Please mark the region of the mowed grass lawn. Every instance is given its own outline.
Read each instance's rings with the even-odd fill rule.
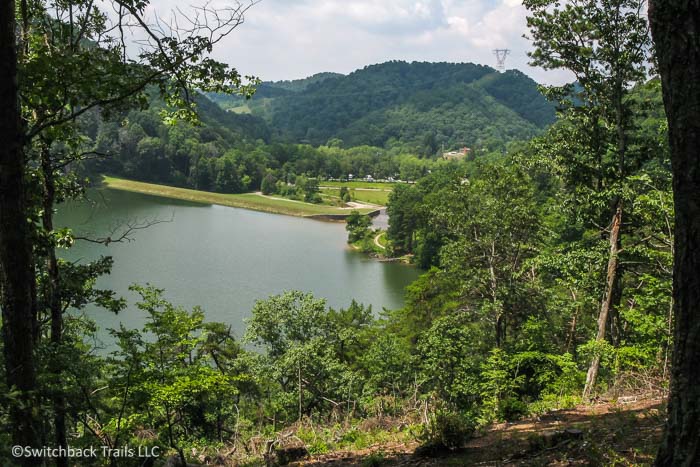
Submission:
[[[397,183],[383,182],[369,182],[362,180],[357,180],[355,181],[349,181],[345,182],[337,181],[320,181],[319,184],[321,186],[334,187],[340,187],[345,186],[349,188],[361,188],[372,189],[387,190],[391,191]]]
[[[103,185],[109,188],[146,194],[208,204],[213,204],[273,213],[303,217],[328,214],[349,214],[349,210],[325,205],[319,205],[283,199],[278,199],[262,196],[254,193],[234,194],[223,194],[168,186],[129,180],[107,176],[103,176]],[[370,209],[359,209],[363,214],[373,211]]]
[[[387,190],[375,191],[354,189],[350,188],[351,193],[353,200],[379,205],[386,206],[391,190]],[[328,195],[339,197],[340,195],[340,188],[321,187],[321,192]]]

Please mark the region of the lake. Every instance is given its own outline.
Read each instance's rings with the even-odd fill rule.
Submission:
[[[76,234],[95,238],[109,236],[111,231],[122,232],[125,222],[157,220],[166,221],[132,233],[130,242],[113,243],[108,246],[82,241],[69,250],[60,253],[65,259],[85,261],[110,254],[115,260],[112,274],[101,278],[97,286],[114,290],[129,301],[129,307],[117,316],[95,307],[86,310],[102,329],[115,328],[122,322],[128,327],[141,327],[146,317],[133,305],[137,297],[127,290],[131,283],[150,284],[165,290],[164,297],[174,303],[189,308],[199,304],[204,310],[208,321],[230,322],[236,335],[243,336],[245,319],[256,301],[287,290],[302,290],[326,299],[329,306],[336,308],[347,307],[353,298],[361,303],[371,305],[375,311],[400,308],[403,304],[404,287],[417,278],[419,270],[402,264],[377,261],[349,249],[346,243],[345,225],[212,205],[205,205],[116,190],[102,189],[88,191],[88,201],[58,206],[56,226],[71,226]]]

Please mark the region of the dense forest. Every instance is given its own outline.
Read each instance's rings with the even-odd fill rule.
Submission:
[[[523,73],[475,65],[390,62],[347,75],[321,74],[307,80],[262,84],[257,98],[248,101],[255,84],[208,55],[217,42],[243,22],[245,7],[217,12],[204,5],[183,30],[153,29],[144,18],[147,2],[107,1],[120,14],[112,18],[89,0],[59,2],[5,2],[0,8],[1,97],[0,114],[0,292],[3,376],[0,380],[0,463],[4,465],[274,465],[338,449],[361,449],[384,441],[412,440],[424,456],[451,455],[491,426],[628,394],[670,394],[669,421],[656,466],[698,464],[698,390],[691,373],[697,370],[697,236],[697,85],[684,95],[678,88],[679,75],[666,54],[675,49],[675,19],[682,16],[697,27],[697,13],[669,1],[652,13],[656,56],[643,3],[633,0],[619,2],[526,0],[533,66],[570,70],[577,84],[537,88]],[[425,271],[407,290],[403,309],[380,311],[354,301],[337,310],[302,290],[258,299],[243,330],[207,320],[207,310],[170,304],[156,285],[132,285],[145,326],[109,330],[116,347],[106,354],[95,351],[96,324],[80,310],[96,304],[107,313],[120,313],[128,304],[113,291],[100,288],[98,279],[112,271],[112,257],[66,262],[58,252],[82,241],[108,245],[120,239],[83,237],[54,226],[55,205],[84,197],[87,176],[106,171],[139,179],[232,193],[329,177],[342,177],[350,172],[415,181],[395,185],[388,201],[387,255],[408,258]],[[579,430],[568,441],[539,447],[593,465],[651,464],[658,446],[647,443],[622,452]],[[149,37],[137,57],[128,57],[123,29],[137,25]],[[347,222],[351,242],[371,235],[368,219],[355,212]],[[444,147],[472,146],[473,156],[449,163],[436,160]],[[79,457],[74,451],[98,447],[96,456]],[[377,455],[363,460],[365,466],[389,462]],[[660,77],[647,64],[658,58]]]
[[[200,96],[195,100],[200,121],[195,125],[189,122],[164,123],[161,114],[165,106],[152,96],[150,109],[144,110],[132,109],[106,121],[100,121],[96,111],[82,119],[82,134],[94,144],[95,152],[101,156],[80,164],[80,171],[97,179],[100,174],[107,173],[138,180],[224,193],[238,193],[261,190],[264,177],[269,176],[277,180],[293,183],[297,176],[328,179],[347,177],[350,173],[359,178],[371,175],[378,179],[392,177],[404,180],[417,180],[439,162],[438,157],[424,158],[397,148],[389,150],[370,146],[343,148],[333,141],[329,144],[316,147],[306,144],[280,142],[270,136],[270,131],[265,123],[254,117],[227,112]]]
[[[238,112],[249,112],[268,121],[275,134],[284,140],[320,145],[336,137],[346,147],[365,145],[389,148],[398,147],[426,156],[435,155],[442,146],[449,149],[465,146],[481,150],[501,150],[508,141],[532,137],[554,120],[554,106],[539,93],[536,82],[517,70],[499,73],[490,67],[472,64],[402,62],[395,61],[366,67],[348,75],[320,74],[298,82],[294,87],[285,82],[263,83],[251,101],[215,95],[214,100]]]
[[[335,178],[370,175],[378,179],[390,177],[413,181],[425,174],[444,151],[470,146],[472,157],[503,151],[508,144],[540,134],[554,118],[554,107],[538,92],[536,83],[517,70],[499,74],[489,67],[466,64],[389,62],[363,69],[347,76],[323,73],[302,80],[261,84],[250,101],[243,97],[212,93],[206,94],[216,105],[200,95],[194,100],[202,124],[196,127],[186,121],[173,125],[165,124],[160,114],[168,108],[155,92],[149,95],[149,108],[125,110],[100,121],[95,112],[85,118],[85,133],[95,144],[98,152],[110,156],[87,164],[86,170],[91,174],[109,173],[139,180],[228,193],[238,193],[259,190],[266,174],[277,180],[293,182],[298,175],[316,178]],[[254,109],[252,114],[235,112],[241,105]],[[309,137],[315,131],[319,136]]]

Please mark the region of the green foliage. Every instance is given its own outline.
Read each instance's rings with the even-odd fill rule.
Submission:
[[[329,328],[325,307],[325,299],[316,299],[310,294],[306,294],[296,291],[291,291],[256,302],[247,323],[245,341],[260,345],[269,356],[276,358],[282,356],[295,346],[306,343],[317,337],[324,337],[328,335]]]
[[[309,178],[298,176],[296,180],[296,184],[303,193],[305,202],[314,203],[320,203],[321,201],[320,193],[318,184],[318,180],[314,178]]]
[[[343,202],[347,202],[352,201],[352,197],[347,187],[343,185],[340,189],[339,195],[341,199]]]
[[[525,376],[518,374],[512,375],[510,358],[503,350],[496,348],[491,353],[483,365],[481,370],[480,393],[482,397],[481,415],[480,420],[482,424],[494,420],[507,420],[511,421],[520,417],[526,409],[523,403],[516,398],[515,390],[521,385]]]
[[[92,17],[84,43],[62,48],[52,40],[73,36],[60,21],[37,22],[21,65],[23,115],[36,140],[27,140],[29,158],[46,149],[57,155],[48,169],[32,158],[28,172],[37,278],[37,372],[42,414],[56,415],[56,394],[66,403],[71,445],[149,445],[180,454],[229,444],[246,451],[256,434],[266,438],[297,421],[297,435],[312,453],[325,453],[340,445],[364,448],[387,436],[387,430],[362,430],[352,424],[354,417],[407,415],[421,405],[432,413],[423,433],[425,443],[450,449],[461,447],[477,426],[576,404],[584,381],[584,367],[593,356],[601,357],[601,387],[612,387],[628,372],[666,374],[671,340],[671,286],[674,218],[665,124],[658,81],[641,83],[645,70],[630,55],[601,40],[616,32],[600,22],[608,13],[605,1],[565,5],[527,0],[537,50],[531,55],[536,65],[580,71],[578,85],[544,90],[561,105],[559,120],[531,143],[511,144],[514,140],[539,135],[552,120],[553,110],[523,73],[466,64],[389,63],[370,67],[347,76],[326,74],[295,82],[265,84],[252,102],[220,98],[225,83],[246,94],[249,90],[235,71],[207,59],[208,41],[169,42],[165,51],[144,53],[141,65],[124,61],[120,44],[100,42],[106,31],[99,14]],[[74,169],[89,172],[113,172],[140,179],[227,193],[255,190],[314,203],[322,202],[319,187],[328,178],[402,178],[388,197],[390,255],[407,255],[428,271],[406,290],[405,308],[374,317],[372,310],[353,301],[347,309],[333,310],[311,295],[293,290],[255,302],[243,341],[256,349],[245,350],[225,323],[206,323],[203,309],[186,310],[167,302],[158,288],[133,286],[142,299],[136,307],[148,320],[142,329],[113,329],[116,349],[101,357],[90,344],[96,325],[74,313],[93,303],[111,312],[123,311],[126,301],[96,286],[98,278],[112,269],[108,256],[86,264],[57,260],[63,337],[53,343],[49,299],[52,280],[47,253],[76,241],[70,229],[40,229],[47,176],[55,178],[55,203],[81,196],[80,180],[62,171]],[[610,213],[619,202],[626,209],[619,248],[620,265],[608,341],[596,339],[596,319],[605,277]],[[643,53],[647,44],[632,1],[621,3],[625,28],[619,31]],[[354,210],[347,219],[348,241],[363,246],[372,242],[371,220]],[[226,112],[200,95],[188,95],[172,77],[183,76],[213,99],[247,107],[254,115]],[[473,161],[453,162],[432,159],[441,149],[471,145]],[[7,412],[21,398],[2,380],[0,422],[7,425]],[[152,86],[130,87],[172,60],[179,65],[158,75]],[[86,150],[115,156],[86,163],[65,156]],[[350,201],[354,193],[344,185],[337,190],[342,202]],[[29,2],[34,14],[48,14],[42,2]],[[574,47],[558,56],[554,47],[562,41]],[[58,3],[59,11],[71,5],[84,12],[86,3]],[[64,119],[44,126],[40,116]],[[384,461],[379,454],[366,460],[374,466]],[[98,69],[103,81],[84,77]],[[201,125],[192,125],[195,104]],[[275,124],[275,140],[267,124]]]
[[[620,366],[624,369],[640,369],[648,367],[661,366],[665,364],[664,359],[668,358],[672,309],[670,283],[668,278],[659,278],[648,275],[640,278],[639,287],[630,295],[633,305],[621,311],[621,318],[630,330],[617,350],[620,361]]]
[[[345,147],[368,145],[383,147],[399,147],[427,157],[434,156],[442,145],[449,149],[466,145],[472,148],[501,149],[508,140],[529,138],[553,121],[554,109],[537,90],[536,83],[522,73],[510,70],[502,74],[488,67],[472,64],[428,63],[392,61],[358,70],[348,75],[326,75],[313,77],[313,84],[289,87],[286,83],[264,83],[254,98],[245,104],[256,115],[264,118],[286,138],[293,141],[306,141],[314,145],[321,145],[333,139],[341,140]],[[235,107],[245,103],[240,99],[233,99],[226,106]]]
[[[570,406],[578,402],[585,375],[582,369],[594,354],[602,356],[602,385],[612,385],[621,374],[663,367],[668,352],[670,246],[672,221],[668,180],[667,149],[659,145],[658,132],[664,130],[653,110],[661,107],[652,85],[645,85],[630,95],[649,109],[635,114],[634,146],[628,163],[637,170],[622,190],[611,189],[606,195],[595,184],[595,169],[584,168],[594,163],[594,156],[582,149],[592,136],[586,132],[584,113],[562,120],[549,131],[557,139],[542,138],[519,148],[509,167],[497,161],[468,162],[448,177],[439,170],[412,185],[395,190],[389,202],[391,234],[396,243],[413,241],[416,254],[429,247],[438,252],[436,266],[407,289],[405,309],[391,313],[388,328],[415,345],[414,358],[423,368],[424,388],[463,410],[477,410],[480,422],[518,418],[531,412]],[[593,340],[609,244],[594,225],[606,220],[610,196],[624,195],[628,210],[623,253],[625,274],[621,284],[620,310],[613,324],[618,333],[616,346]],[[540,144],[547,139],[552,146]]]
[[[366,379],[364,391],[366,396],[372,399],[378,395],[405,395],[409,389],[415,373],[412,367],[414,362],[411,355],[409,346],[394,334],[383,332],[379,330],[359,356],[361,368]],[[372,405],[371,399],[368,404]]]
[[[348,243],[353,243],[366,238],[373,232],[370,230],[371,220],[368,216],[360,214],[360,213],[354,209],[346,219],[346,230],[348,233]]]
[[[380,467],[386,463],[386,459],[385,455],[381,452],[374,452],[368,456],[363,459],[361,466],[364,467]]]
[[[262,194],[267,195],[273,194],[277,192],[277,181],[273,174],[268,173],[263,179],[261,185],[261,190]]]
[[[432,448],[439,448],[456,449],[462,447],[473,435],[475,431],[476,425],[475,421],[469,416],[442,409],[437,409],[430,417],[429,421],[421,438],[424,444]]]
[[[163,299],[160,290],[150,287],[132,286],[142,299],[137,307],[148,315],[148,320],[142,331],[122,329],[113,332],[119,347],[110,360],[113,385],[110,389],[117,399],[122,398],[122,411],[128,408],[128,418],[116,413],[108,425],[108,433],[114,437],[124,436],[123,431],[133,437],[139,426],[146,425],[156,431],[159,445],[181,450],[184,445],[198,435],[208,437],[214,436],[224,423],[228,424],[238,416],[232,396],[238,396],[251,379],[248,375],[239,373],[242,363],[237,359],[243,352],[231,335],[229,329],[218,325],[205,323],[203,311],[196,308],[190,312],[172,305]]]
[[[444,201],[462,181],[468,171],[473,170],[474,164],[470,162],[466,164],[451,162],[433,168],[430,173],[419,179],[415,185],[397,186],[389,196],[387,211],[389,218],[389,227],[386,235],[391,242],[391,254],[398,256],[405,254],[413,254],[415,263],[424,269],[428,269],[432,266],[438,266],[440,262],[439,254],[442,247],[448,239],[448,234],[443,227],[431,222],[435,206],[441,206]]]
[[[416,233],[421,217],[421,212],[419,209],[419,204],[422,199],[422,194],[417,187],[410,185],[398,185],[389,196],[387,212],[389,216],[389,227],[387,233],[388,238],[390,239],[394,248],[394,253],[399,254],[413,251],[413,246]]]
[[[198,96],[196,102],[204,101],[198,107],[201,125],[194,125],[184,122],[168,125],[161,121],[157,109],[164,105],[155,96],[151,96],[149,110],[124,112],[107,121],[100,121],[95,114],[97,124],[87,140],[100,152],[114,154],[111,158],[90,160],[83,164],[81,170],[88,174],[108,173],[131,179],[225,193],[240,193],[259,189],[267,194],[276,194],[315,203],[322,202],[317,185],[326,178],[346,178],[350,174],[360,177],[370,174],[377,178],[400,177],[416,179],[443,162],[419,159],[398,149],[389,150],[367,146],[344,149],[336,145],[313,148],[309,145],[271,142],[269,134],[264,129],[255,126],[261,123],[252,117],[227,113]],[[340,193],[344,201],[349,201],[352,194]]]
[[[421,374],[427,389],[434,391],[438,398],[461,409],[468,409],[473,407],[480,377],[479,370],[480,362],[488,348],[481,330],[478,324],[471,322],[465,314],[453,314],[436,319],[430,328],[419,339],[417,349],[418,359],[421,369]]]
[[[368,344],[363,334],[372,321],[371,310],[354,303],[346,310],[335,311],[326,309],[324,300],[313,299],[313,295],[292,291],[256,303],[249,321],[244,341],[260,345],[266,353],[257,358],[258,377],[269,392],[268,408],[289,419],[299,418],[313,409],[335,407],[339,402],[357,397],[362,391],[363,381],[360,375],[361,364],[358,360],[361,348]]]
[[[552,411],[572,409],[583,402],[582,401],[579,395],[566,394],[545,394],[538,400],[530,404],[528,408],[529,413],[536,416],[540,416]]]
[[[483,171],[479,176],[464,180],[448,194],[433,210],[434,216],[430,223],[439,229],[443,229],[452,240],[446,243],[441,250],[441,263],[446,270],[460,280],[460,302],[495,324],[494,336],[497,346],[504,346],[508,333],[508,326],[516,326],[526,318],[517,312],[527,303],[526,310],[537,306],[538,295],[530,277],[521,273],[524,262],[535,255],[539,241],[541,225],[532,187],[529,178],[516,168],[500,165],[483,166]]]
[[[422,331],[430,328],[434,320],[439,317],[456,311],[459,306],[457,299],[459,295],[451,276],[438,268],[434,267],[427,272],[423,274],[413,283],[406,288],[406,304],[403,310],[399,310],[393,313],[395,321],[402,323],[400,332],[405,333],[410,340],[415,341],[417,335]]]

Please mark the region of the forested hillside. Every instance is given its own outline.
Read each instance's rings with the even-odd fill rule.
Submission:
[[[92,112],[80,120],[82,133],[100,156],[74,166],[94,179],[105,173],[137,180],[225,193],[238,193],[260,190],[264,179],[294,184],[298,176],[316,178],[339,178],[354,174],[359,177],[370,175],[376,178],[396,177],[406,180],[415,180],[426,174],[432,166],[447,162],[418,157],[399,148],[388,149],[368,146],[341,148],[337,143],[316,147],[306,144],[277,142],[271,135],[268,125],[258,117],[227,112],[203,97],[197,97],[198,124],[182,121],[166,123],[161,116],[165,105],[157,99],[151,96],[149,109],[111,113],[108,119],[100,119],[99,111]]]
[[[294,181],[295,176],[336,178],[352,174],[379,178],[392,177],[414,180],[424,174],[444,150],[470,147],[472,157],[504,151],[508,144],[540,134],[553,119],[554,106],[546,101],[532,80],[517,70],[499,74],[489,67],[467,64],[389,62],[368,67],[346,76],[330,73],[320,73],[306,79],[261,84],[252,99],[216,93],[197,94],[195,101],[200,123],[165,122],[161,115],[169,109],[154,91],[149,94],[149,109],[115,112],[102,121],[95,111],[81,119],[86,135],[95,143],[97,151],[108,156],[88,163],[84,168],[91,174],[108,173],[139,180],[228,193],[237,193],[260,189],[262,180],[268,172],[276,180]]]
[[[80,120],[81,128],[85,135],[95,145],[95,150],[104,156],[87,162],[85,168],[89,174],[110,173],[136,179],[185,186],[196,186],[195,182],[190,178],[196,170],[198,163],[214,162],[231,149],[246,146],[264,145],[270,142],[270,132],[266,123],[257,117],[226,112],[203,96],[196,96],[195,101],[199,121],[195,124],[187,121],[165,123],[162,114],[167,107],[155,93],[149,93],[149,108],[144,110],[136,109],[112,113],[105,119],[100,118],[96,110]]]
[[[661,60],[662,79],[651,74],[652,46],[644,2],[523,0],[532,42],[531,65],[575,73],[578,84],[543,88],[548,104],[527,76],[476,65],[390,62],[365,68],[347,76],[324,74],[305,80],[264,85],[254,101],[220,99],[222,91],[249,95],[250,88],[236,70],[208,58],[214,46],[242,22],[244,10],[198,10],[202,16],[179,17],[189,25],[172,35],[148,25],[148,1],[34,1],[0,6],[0,55],[4,60],[0,89],[0,297],[2,336],[0,343],[0,465],[186,466],[190,464],[272,466],[340,450],[404,444],[414,446],[414,465],[470,465],[485,459],[480,435],[519,427],[500,423],[541,416],[535,430],[575,406],[588,405],[555,423],[550,434],[498,437],[485,463],[500,465],[651,465],[663,417],[655,413],[620,415],[625,401],[640,399],[642,408],[672,396],[665,437],[656,466],[697,466],[700,393],[694,381],[698,361],[697,272],[698,216],[697,108],[700,92],[682,79],[695,73]],[[419,278],[405,289],[404,306],[380,311],[351,299],[338,307],[304,290],[276,292],[286,284],[271,272],[275,258],[266,251],[245,267],[262,266],[275,285],[275,295],[256,297],[243,326],[211,321],[212,310],[227,319],[231,304],[214,310],[172,304],[157,284],[132,284],[126,299],[101,286],[117,260],[115,242],[129,249],[130,235],[161,221],[128,219],[110,232],[80,234],[55,222],[57,204],[86,201],[84,175],[105,171],[142,179],[229,193],[252,190],[319,203],[319,178],[349,175],[399,176],[405,180],[353,187],[388,196],[388,229],[377,232],[359,210],[348,215],[349,242],[363,242],[423,269]],[[679,2],[655,2],[663,14],[652,25],[665,28],[666,52],[699,38],[675,32],[677,18],[687,16],[688,4],[663,12]],[[141,321],[109,330],[114,346],[101,348],[93,312],[137,314]],[[201,266],[226,280],[203,294],[243,290],[226,267],[213,268],[201,252]],[[164,254],[178,255],[182,248],[210,248],[205,225],[194,235],[185,235],[182,245]],[[95,245],[113,256],[64,257],[79,241]],[[128,27],[150,37],[137,57],[128,56]],[[449,161],[438,158],[443,144],[450,149],[466,144],[474,149],[469,157]],[[406,464],[375,451],[360,462],[364,465]],[[331,181],[341,203],[349,201],[352,188],[344,181]],[[266,226],[258,214],[265,236],[282,244],[286,231]],[[603,426],[593,404],[602,399],[613,416]],[[301,260],[293,273],[316,279],[320,273]],[[239,105],[229,113],[196,93]],[[289,249],[315,248],[315,241],[283,243]],[[223,248],[256,250],[227,238]],[[310,228],[311,220],[298,220],[299,230]],[[225,233],[241,225],[231,218]],[[74,453],[99,451],[88,459]]]
[[[237,98],[214,96],[215,101],[237,112],[251,112],[266,119],[280,138],[296,142],[304,141],[314,145],[324,144],[332,138],[339,138],[344,146],[369,145],[383,147],[401,146],[426,156],[436,155],[443,145],[448,149],[464,146],[490,150],[503,148],[508,141],[532,137],[554,120],[554,107],[537,91],[537,84],[524,74],[515,70],[499,73],[487,66],[470,64],[402,62],[394,61],[363,68],[348,75],[320,74],[294,85],[290,83],[264,83],[250,102]]]
[[[337,73],[323,72],[318,73],[306,78],[273,82],[263,82],[258,85],[256,89],[256,101],[267,98],[272,98],[282,96],[287,96],[293,93],[305,91],[310,85],[318,83],[329,78],[344,76]],[[242,107],[252,102],[237,96],[233,96],[228,94],[207,93],[206,96],[225,110],[239,110],[239,113],[244,113]]]

